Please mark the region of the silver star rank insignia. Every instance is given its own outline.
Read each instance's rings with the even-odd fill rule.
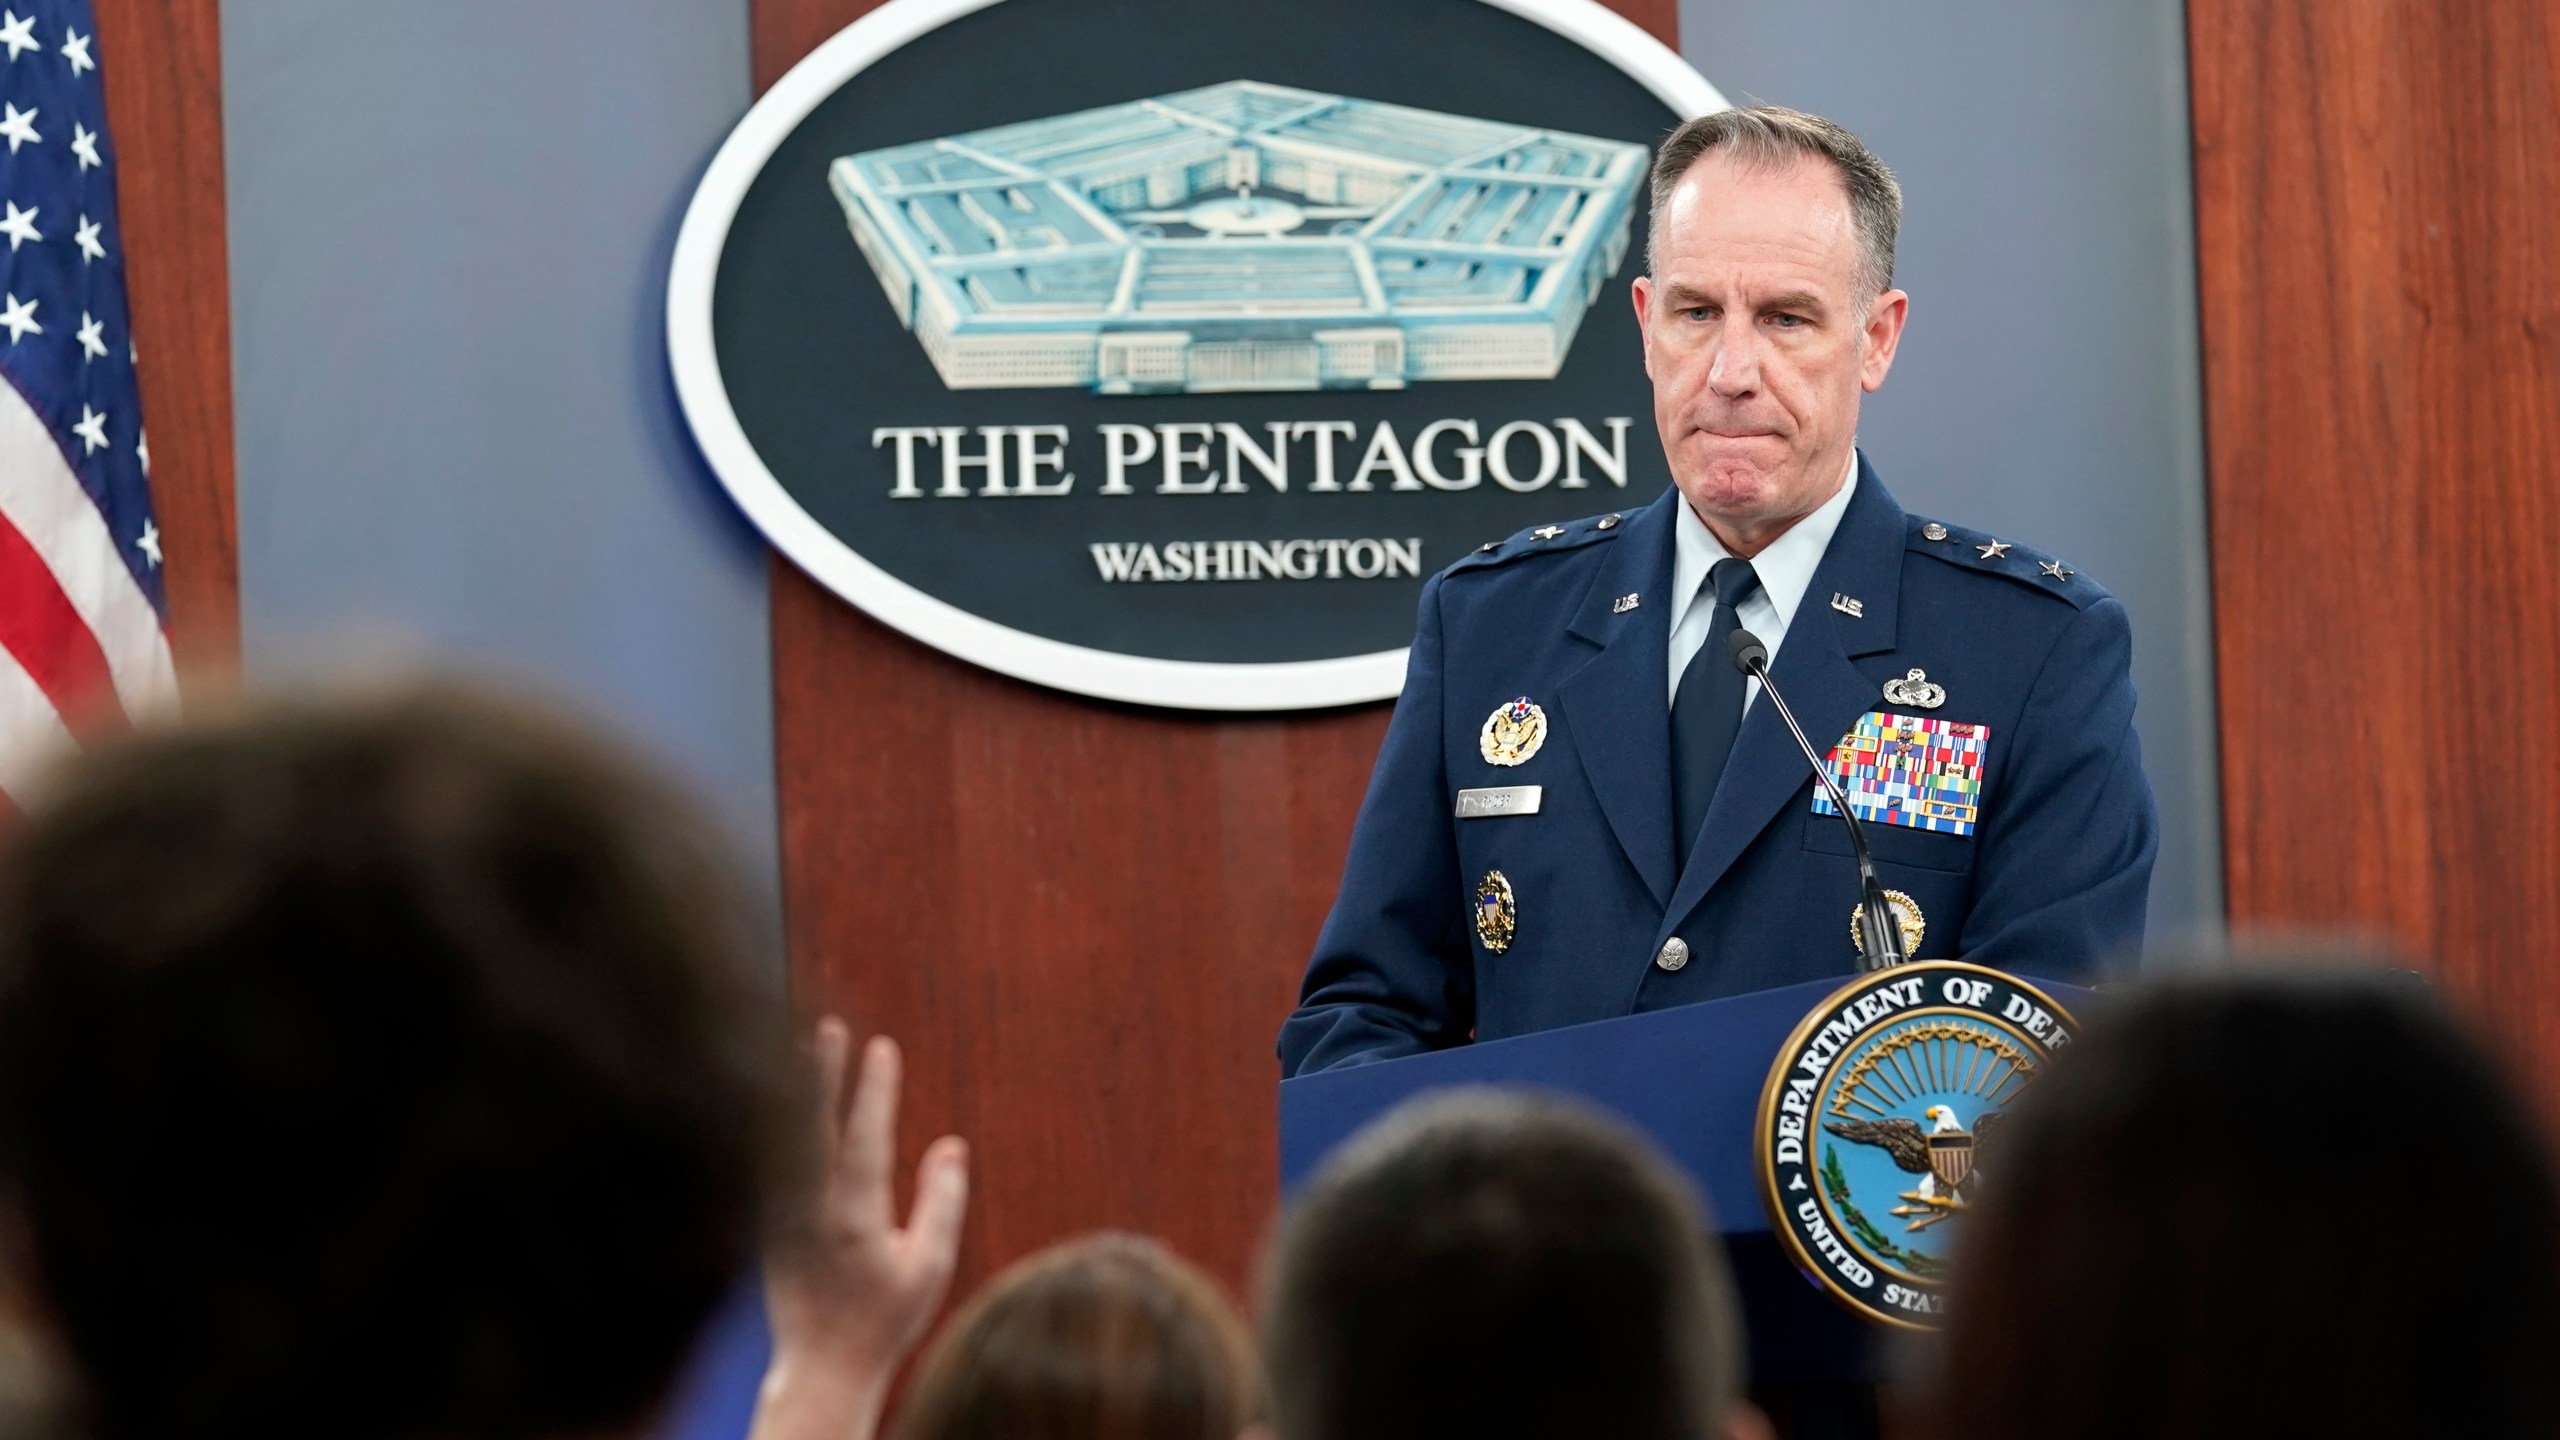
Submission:
[[[2040,562],[2039,569],[2044,576],[2060,581],[2066,580],[2076,573],[2057,561]]]
[[[1531,532],[1532,537],[1541,540],[1550,540],[1564,533],[1561,527],[1549,525],[1536,529]]]
[[[2001,558],[2012,547],[2006,542],[2002,542],[1995,539],[1977,547],[1981,557],[1985,559]]]

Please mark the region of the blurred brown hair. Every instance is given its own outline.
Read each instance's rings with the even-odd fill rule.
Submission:
[[[284,1434],[533,1436],[605,1433],[649,1420],[705,1317],[750,1261],[786,1132],[775,1126],[787,1045],[778,1004],[756,974],[757,929],[718,837],[664,782],[586,728],[491,694],[438,685],[279,703],[112,742],[61,767],[0,845],[0,1197],[25,1229],[41,1300],[85,1384],[89,1425],[109,1440],[215,1440]]]
[[[1623,1440],[1705,1440],[1722,1432],[1741,1405],[1743,1334],[1729,1273],[1703,1200],[1650,1142],[1620,1123],[1565,1097],[1459,1088],[1407,1102],[1348,1141],[1292,1202],[1265,1262],[1263,1332],[1281,1440],[1399,1440],[1432,1434],[1498,1440],[1590,1435]]]
[[[1253,1344],[1235,1310],[1210,1279],[1151,1239],[1107,1232],[1063,1244],[1027,1258],[998,1276],[955,1317],[925,1357],[894,1432],[898,1440],[1231,1440],[1263,1414],[1263,1389]]]
[[[2541,1367],[2560,1346],[2560,1200],[2541,1135],[2510,1083],[2408,974],[2293,971],[2160,978],[2097,1003],[2089,1030],[2022,1099],[1954,1258],[1943,1374],[1927,1404],[1925,1434],[1947,1440],[2225,1440],[2274,1434],[2381,1440],[2436,1433],[2493,1440],[2553,1433]]]

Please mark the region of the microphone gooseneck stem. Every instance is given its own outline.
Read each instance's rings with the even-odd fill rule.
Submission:
[[[1820,752],[1814,747],[1769,677],[1765,659],[1754,655],[1745,661],[1750,674],[1761,682],[1763,695],[1768,698],[1812,765],[1816,778],[1830,797],[1847,827],[1860,876],[1861,888],[1859,926],[1864,943],[1858,966],[1861,973],[1884,969],[1905,962],[1900,931],[1876,875],[1863,830],[1846,797],[1834,779]]]

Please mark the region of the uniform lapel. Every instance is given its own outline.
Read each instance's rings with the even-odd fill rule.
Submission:
[[[1677,871],[1671,834],[1667,668],[1672,548],[1677,490],[1626,520],[1626,531],[1582,601],[1568,631],[1600,652],[1559,686],[1558,702],[1592,791],[1616,839],[1658,903],[1670,894]],[[1620,612],[1615,605],[1626,595],[1638,596],[1636,608]]]
[[[1906,517],[1861,456],[1856,492],[1787,630],[1771,673],[1815,748],[1825,750],[1881,699],[1877,686],[1854,665],[1851,658],[1893,649]],[[1813,784],[1808,763],[1766,697],[1752,702],[1699,834],[1666,910],[1666,931],[1677,928],[1786,804]],[[1834,593],[1858,598],[1863,614],[1855,618],[1832,608]]]

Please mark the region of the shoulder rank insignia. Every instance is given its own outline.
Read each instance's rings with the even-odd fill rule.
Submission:
[[[1828,758],[1831,772],[1858,819],[1960,836],[1974,834],[1982,802],[1981,783],[1989,732],[1987,726],[1923,716],[1870,711],[1838,742]],[[1815,787],[1814,813],[1837,814],[1826,789]]]
[[[1547,734],[1548,724],[1542,709],[1524,695],[1493,711],[1480,730],[1480,751],[1484,760],[1498,766],[1517,766],[1532,758],[1539,750]]]
[[[1488,871],[1477,885],[1475,894],[1474,921],[1477,936],[1489,953],[1502,954],[1514,936],[1516,925],[1516,905],[1514,893],[1506,876],[1498,869]]]
[[[1944,704],[1946,693],[1943,687],[1927,680],[1924,669],[1913,668],[1903,677],[1886,681],[1882,688],[1882,698],[1889,704],[1935,710]]]

